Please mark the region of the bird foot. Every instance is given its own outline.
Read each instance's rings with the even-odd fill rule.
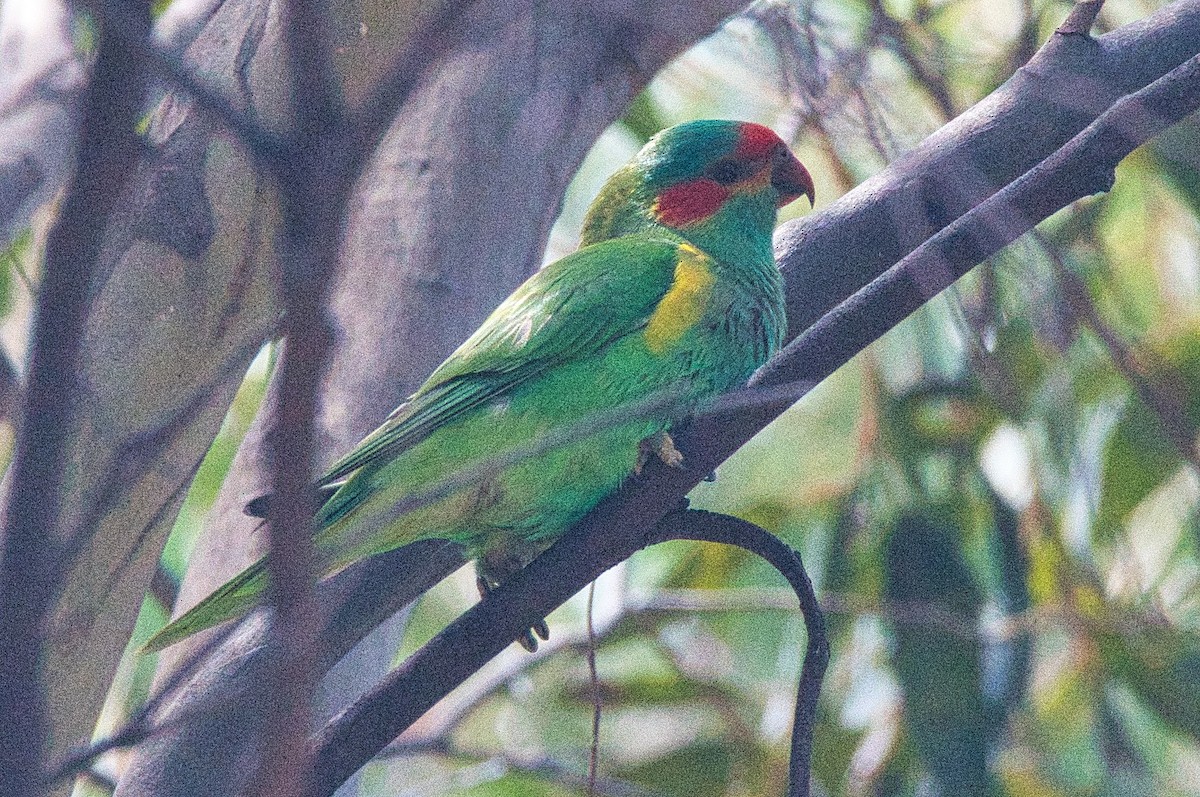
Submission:
[[[533,653],[537,651],[539,644],[538,637],[543,641],[548,641],[550,633],[546,622],[544,618],[538,620],[516,638],[516,642],[529,653]],[[481,574],[477,574],[476,585],[482,600],[486,599],[489,594],[498,584]]]
[[[668,432],[661,431],[642,441],[639,445],[639,455],[634,470],[635,475],[640,475],[646,463],[652,456],[656,456],[665,464],[670,467],[681,468],[684,458],[682,454],[676,447],[672,438]]]

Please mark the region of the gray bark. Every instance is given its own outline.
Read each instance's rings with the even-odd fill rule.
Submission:
[[[676,511],[684,494],[800,396],[973,267],[1070,202],[1112,187],[1116,165],[1133,150],[1200,107],[1200,2],[1180,2],[1150,20],[1163,27],[1136,26],[1095,41],[1080,35],[1057,36],[1023,72],[997,93],[1007,111],[997,118],[986,101],[973,112],[1001,128],[1020,121],[1023,101],[1037,99],[1059,80],[1069,85],[1082,60],[1110,75],[1112,63],[1137,54],[1149,41],[1166,50],[1162,60],[1141,76],[1147,83],[1097,112],[1097,117],[1068,135],[1007,185],[959,216],[806,330],[750,381],[763,392],[744,405],[701,417],[674,437],[684,456],[682,468],[671,468],[654,461],[533,562],[451,624],[315,737],[317,782],[306,797],[327,796],[347,774],[356,771],[448,693],[500,651],[532,621],[547,614],[603,572],[646,545],[673,538],[693,513]],[[877,184],[906,186],[922,180],[923,158],[913,157],[891,166]],[[964,157],[980,135],[968,125],[958,126],[959,136],[934,136],[931,145]],[[822,250],[800,234],[780,237],[779,256],[798,263]],[[878,212],[887,195],[872,194],[866,185],[834,204],[863,213]],[[855,241],[851,254],[867,255],[876,238]],[[794,295],[801,287],[792,282],[788,293],[804,311],[810,298]],[[1179,38],[1173,47],[1160,35],[1169,30]],[[968,186],[979,177],[968,171],[962,175]],[[807,225],[801,221],[789,231],[798,234]]]
[[[43,685],[47,699],[50,733],[47,755],[51,762],[89,738],[167,536],[191,478],[216,433],[247,366],[273,328],[276,317],[271,264],[272,224],[268,196],[243,152],[189,102],[168,99],[157,112],[149,135],[157,147],[142,160],[126,193],[125,210],[105,232],[82,353],[81,394],[71,432],[77,469],[67,475],[63,527],[74,536],[75,555],[62,564],[60,593],[48,623]],[[248,104],[252,94],[273,95],[270,74],[255,67],[254,45],[263,39],[264,26],[238,28],[219,15],[210,38],[194,45],[194,53],[213,52],[213,38],[232,35],[249,43],[245,50],[207,59],[206,76]]]
[[[58,0],[8,0],[0,10],[0,251],[6,247],[14,235],[27,226],[34,211],[48,202],[61,187],[70,167],[74,143],[76,107],[85,72],[70,40],[70,16],[66,5]]]

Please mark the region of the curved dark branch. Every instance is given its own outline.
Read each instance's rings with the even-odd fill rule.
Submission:
[[[800,331],[986,198],[1039,164],[1127,94],[1139,90],[1195,55],[1200,39],[1200,0],[1181,0],[1142,21],[1096,40],[1075,36],[1057,36],[1013,80],[885,171],[816,216],[781,229],[778,252],[788,284],[789,314],[792,330]],[[794,391],[782,390],[778,401],[700,421],[676,439],[685,453],[685,469],[667,469],[653,461],[641,477],[601,505],[555,547],[463,618],[469,622],[435,639],[437,655],[406,663],[393,677],[407,679],[408,687],[392,709],[417,714],[427,708],[430,691],[452,688],[477,667],[466,654],[490,657],[534,621],[612,564],[648,542],[646,535],[699,480],[795,399]],[[891,325],[863,315],[887,294],[877,286],[866,289],[857,304],[839,310],[790,348],[755,384],[767,385],[825,376]],[[327,793],[373,751],[360,739],[358,748],[318,758],[319,793]],[[900,284],[920,302],[954,280],[953,270],[935,259],[936,270],[914,286],[907,277]],[[397,719],[389,709],[368,717],[352,710],[343,717],[385,735],[385,725]],[[355,592],[364,602],[384,599],[378,580]],[[417,568],[386,582],[404,588],[422,573]],[[333,655],[346,644],[333,631],[325,653]],[[1027,228],[1037,220],[1019,205]],[[1135,145],[1127,141],[1117,148],[1126,153]],[[217,678],[210,690],[224,688]]]
[[[763,557],[785,576],[797,594],[809,631],[806,657],[797,699],[791,765],[792,795],[808,795],[815,710],[829,652],[824,623],[811,583],[797,554],[772,535],[747,521],[707,512],[688,510],[667,515],[646,536],[570,534],[452,623],[359,700],[327,724],[313,741],[316,782],[308,797],[328,797],[357,769],[366,763],[464,679],[497,654],[535,621],[547,615],[596,577],[645,546],[673,540],[688,539],[738,545]]]
[[[660,542],[670,539],[685,539],[734,545],[755,553],[767,561],[786,578],[798,598],[806,626],[807,638],[806,650],[799,681],[794,714],[789,772],[789,797],[808,797],[811,792],[812,750],[819,696],[829,657],[829,646],[824,615],[799,554],[779,539],[760,527],[740,518],[699,510],[688,510],[681,513],[669,515],[656,526]]]

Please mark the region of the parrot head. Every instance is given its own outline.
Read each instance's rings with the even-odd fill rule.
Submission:
[[[665,227],[713,254],[750,245],[768,249],[778,209],[804,195],[813,203],[815,192],[810,174],[775,133],[760,124],[720,120],[699,120],[672,126],[655,135],[630,163],[613,175],[593,203],[585,221],[582,240],[584,245],[609,238]],[[725,252],[736,258],[737,251]]]

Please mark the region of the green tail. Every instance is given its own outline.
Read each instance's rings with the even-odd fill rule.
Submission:
[[[260,560],[237,575],[180,617],[166,625],[143,645],[142,652],[146,653],[159,651],[192,635],[243,615],[258,602],[268,583],[264,559]]]

